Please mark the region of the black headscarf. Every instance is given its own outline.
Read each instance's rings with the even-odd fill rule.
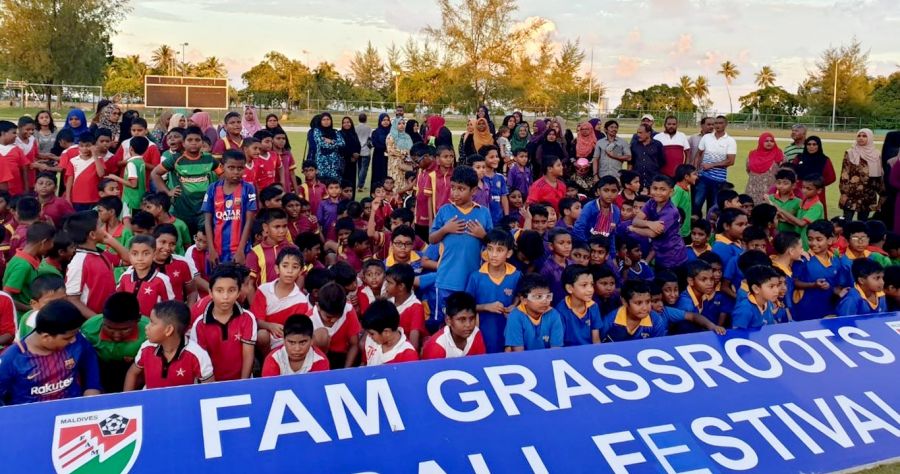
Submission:
[[[318,116],[318,122],[316,128],[318,128],[323,137],[334,140],[337,136],[337,131],[334,127],[334,120],[330,113],[324,112]],[[328,127],[324,127],[321,120],[327,116],[331,121],[331,125]]]
[[[385,150],[387,146],[386,143],[386,138],[390,133],[391,127],[390,123],[385,127],[381,125],[384,118],[389,117],[388,113],[381,113],[378,118],[378,122],[376,127],[372,133],[371,138],[374,148]]]
[[[804,143],[804,150],[794,161],[794,163],[798,179],[802,180],[812,175],[822,176],[827,162],[829,159],[824,153],[821,139],[817,136],[809,136]],[[810,154],[807,150],[806,143],[812,140],[818,144],[818,153]]]
[[[135,110],[129,109],[122,114],[120,125],[120,142],[124,142],[127,138],[128,139],[132,137],[131,131],[131,127],[135,119],[140,117],[140,113]]]
[[[490,117],[489,108],[485,105],[481,105],[478,110],[484,112],[484,118],[486,119],[491,135],[495,135],[496,133],[495,125]],[[476,113],[476,118],[478,118],[477,115]]]
[[[359,153],[361,149],[361,146],[358,135],[356,134],[354,122],[351,117],[343,117],[341,127],[339,132],[343,138],[345,144],[342,150],[342,155],[346,158],[350,158],[355,153]],[[343,129],[343,120],[350,120],[350,129],[348,130]]]
[[[278,131],[286,136],[285,150],[291,150],[291,147],[289,138],[281,126],[279,120],[279,124],[274,127],[270,128],[268,125],[268,120],[273,117],[277,120],[280,118],[275,114],[270,114],[266,116],[264,125],[264,129],[275,135],[277,130]]]
[[[436,147],[441,146],[445,146],[453,150],[453,141],[452,132],[446,127],[442,127],[438,133],[434,143]]]
[[[411,137],[413,145],[414,144],[423,142],[423,139],[420,133],[414,131],[415,126],[419,123],[415,120],[411,119],[407,121],[405,128],[405,132]]]

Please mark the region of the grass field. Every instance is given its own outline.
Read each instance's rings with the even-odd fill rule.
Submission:
[[[729,169],[729,181],[734,183],[738,192],[743,192],[747,183],[746,162],[749,151],[756,148],[756,142],[747,140],[737,140],[738,151],[735,165]],[[851,146],[846,143],[833,143],[823,143],[826,155],[830,157],[835,168],[836,173],[840,174],[840,167],[844,152]],[[839,210],[837,205],[839,198],[837,182],[827,188],[828,216],[838,215]],[[290,140],[295,150],[295,158],[302,155],[306,138],[306,132],[289,132]],[[783,148],[790,142],[786,137],[779,137],[779,146]],[[458,140],[458,133],[453,139]]]
[[[894,463],[890,464],[860,471],[856,471],[860,474],[900,474],[900,463]]]

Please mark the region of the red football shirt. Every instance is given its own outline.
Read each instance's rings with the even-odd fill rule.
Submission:
[[[482,334],[477,327],[476,327],[471,335],[467,338],[465,348],[460,350],[453,340],[447,326],[444,326],[430,338],[426,342],[423,347],[421,360],[433,359],[450,358],[485,354],[486,350]]]
[[[400,339],[398,343],[388,351],[384,351],[383,346],[375,342],[372,338],[367,336],[365,342],[365,348],[363,356],[367,366],[373,366],[393,363],[397,363],[415,361],[419,360],[418,354],[415,349],[408,341],[401,329]]]
[[[8,334],[14,337],[18,334],[18,320],[14,302],[11,296],[7,292],[0,291],[0,335]]]
[[[242,309],[239,305],[235,304],[230,318],[225,324],[221,323],[213,317],[213,304],[208,304],[202,316],[195,321],[191,331],[190,339],[207,351],[213,364],[215,379],[219,381],[240,379],[243,362],[243,345],[255,345],[257,334],[257,325],[255,316],[251,313]]]
[[[255,183],[257,190],[261,190],[270,185],[278,182],[278,171],[281,167],[281,161],[276,153],[269,151],[268,153],[260,155],[255,161],[256,173],[256,179]]]
[[[251,306],[251,312],[256,316],[258,320],[283,325],[288,317],[299,314],[309,316],[313,313],[306,296],[295,286],[287,297],[279,298],[274,291],[278,280],[262,284],[257,290]]]
[[[257,284],[265,283],[276,280],[278,278],[276,270],[276,259],[279,252],[286,247],[296,247],[288,241],[285,241],[275,245],[268,245],[264,242],[253,247],[246,257],[245,263],[250,270],[252,276],[257,279]]]
[[[234,141],[230,136],[226,134],[225,138],[219,138],[213,146],[211,151],[213,156],[220,158],[225,151],[233,149],[240,151],[243,143],[243,137],[238,141]]]
[[[301,185],[298,190],[298,195],[302,198],[306,199],[310,204],[310,212],[313,216],[317,215],[317,211],[320,203],[326,191],[325,185],[321,182],[317,180],[312,186],[306,183]]]
[[[21,174],[21,170],[26,169],[29,162],[20,148],[14,144],[8,145],[0,145],[0,161],[4,162],[4,167],[7,171],[0,180],[0,182],[7,182],[10,195],[15,196],[24,193],[24,182]],[[6,174],[9,175],[7,180]]]
[[[61,228],[63,219],[75,212],[73,206],[67,200],[54,196],[52,196],[50,200],[42,204],[41,216],[44,220],[49,219],[56,228]]]
[[[138,277],[133,267],[129,267],[122,276],[117,287],[117,291],[131,293],[135,295],[138,300],[141,314],[149,317],[153,308],[158,302],[174,300],[175,296],[170,279],[165,275],[153,269],[146,277],[142,279]]]
[[[209,380],[213,375],[213,367],[209,355],[193,341],[188,341],[180,347],[172,361],[165,360],[161,346],[145,341],[136,355],[134,362],[136,366],[142,369],[145,382],[145,388],[149,389],[189,385]]]
[[[263,363],[261,374],[262,377],[305,374],[310,372],[325,371],[329,370],[330,366],[328,359],[318,348],[311,346],[299,370],[295,371],[291,368],[289,358],[285,347],[278,348],[268,354]]]
[[[420,331],[420,335],[426,335],[425,322],[425,317],[424,308],[422,304],[415,295],[411,295],[406,301],[399,305],[396,304],[393,298],[389,300],[396,305],[397,310],[400,315],[400,326],[403,330],[405,334],[410,334],[414,330]]]
[[[168,262],[161,264],[156,264],[161,273],[165,274],[169,278],[176,300],[180,301],[184,301],[186,297],[185,290],[186,285],[191,282],[198,273],[193,261],[182,256],[176,255],[172,255]]]
[[[68,296],[79,296],[81,301],[91,310],[97,314],[101,313],[107,298],[115,292],[116,285],[111,263],[99,252],[78,248],[73,258],[68,265],[66,275],[66,292]]]
[[[347,303],[344,310],[344,314],[330,327],[324,326],[321,318],[318,312],[318,307],[314,308],[311,317],[314,329],[318,329],[323,327],[327,328],[330,339],[329,352],[340,353],[346,353],[350,346],[350,338],[358,335],[363,330],[357,316],[351,304]]]
[[[86,159],[82,159],[80,154],[71,158],[66,168],[66,178],[73,177],[73,185],[70,191],[71,199],[72,203],[83,204],[93,204],[99,201],[99,195],[98,186],[100,181],[100,177],[97,172],[94,158]]]

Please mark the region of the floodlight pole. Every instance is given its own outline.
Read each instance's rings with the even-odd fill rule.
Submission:
[[[833,132],[835,131],[836,113],[836,99],[837,91],[838,71],[840,63],[840,59],[836,59],[835,64],[833,92],[833,103],[832,116],[831,131]]]
[[[185,48],[190,44],[186,42],[185,42],[181,44],[182,48],[182,77],[186,76],[186,63]]]

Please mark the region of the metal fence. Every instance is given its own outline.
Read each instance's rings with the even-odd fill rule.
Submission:
[[[64,116],[72,108],[94,111],[97,103],[103,98],[103,88],[99,86],[31,83],[7,80],[0,83],[0,116],[7,118],[14,118],[26,114],[34,115],[37,110],[48,109],[56,115]]]

